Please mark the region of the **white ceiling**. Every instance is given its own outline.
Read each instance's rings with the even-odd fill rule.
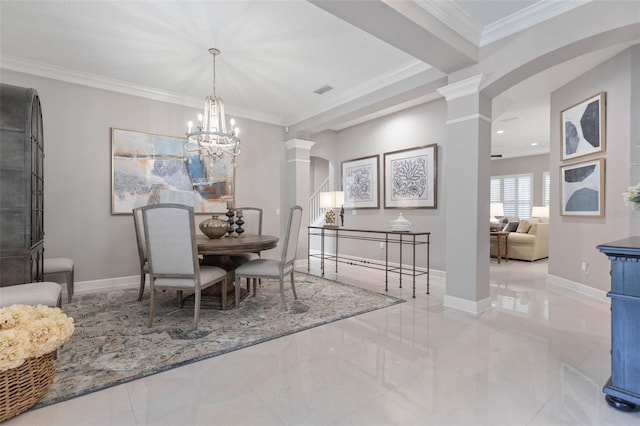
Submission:
[[[384,88],[388,91],[418,87],[425,78],[446,75],[426,63],[325,10],[331,2],[283,1],[156,1],[146,2],[102,1],[2,1],[0,5],[0,67],[198,107],[212,91],[212,58],[207,49],[215,46],[223,52],[216,60],[216,93],[225,100],[228,113],[287,126],[291,126],[358,99],[375,101],[374,95]],[[605,60],[624,48],[620,47],[578,59],[558,70],[549,70],[504,93],[494,100],[494,130],[504,126],[505,134],[495,136],[493,151],[509,156],[548,151],[549,127],[548,94],[592,65]],[[504,1],[443,1],[415,0],[415,4],[445,23],[468,43],[481,46],[548,18],[551,1],[510,0]],[[326,127],[337,129],[365,120],[364,115],[358,118],[351,115]],[[312,91],[329,84],[334,89],[320,96]],[[520,119],[507,122],[500,121],[517,115]],[[570,7],[576,7],[585,2],[572,2]],[[539,146],[532,149],[530,142],[539,142]],[[364,3],[355,2],[353,7],[362,7]]]

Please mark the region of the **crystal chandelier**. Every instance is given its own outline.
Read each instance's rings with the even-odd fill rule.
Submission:
[[[213,96],[208,96],[205,100],[204,113],[198,115],[199,124],[193,130],[193,122],[189,121],[188,124],[187,140],[182,147],[186,152],[193,153],[197,153],[201,156],[218,157],[228,154],[234,157],[240,154],[239,128],[235,127],[235,120],[231,118],[230,122],[231,130],[227,131],[223,100],[216,96],[215,75],[215,57],[220,54],[220,50],[211,47],[209,50],[213,57]]]

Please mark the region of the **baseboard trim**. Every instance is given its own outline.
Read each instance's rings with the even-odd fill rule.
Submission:
[[[473,301],[449,295],[445,295],[443,302],[443,307],[453,309],[474,315],[478,315],[484,312],[489,310],[492,306],[490,297],[477,301]]]
[[[129,276],[97,280],[74,282],[74,294],[85,294],[101,292],[110,290],[121,289],[135,288],[139,287],[139,282],[140,276],[136,275],[134,276]],[[66,292],[66,285],[62,283],[63,292]],[[147,282],[148,284],[148,277]]]
[[[548,282],[578,293],[610,304],[610,300],[607,296],[607,292],[603,290],[598,289],[576,282],[560,277],[551,274],[547,274],[546,282]]]

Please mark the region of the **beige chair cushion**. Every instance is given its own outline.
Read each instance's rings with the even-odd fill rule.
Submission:
[[[15,304],[36,305],[40,304],[52,307],[58,307],[62,289],[60,285],[54,282],[38,282],[0,287],[0,307],[5,307]]]

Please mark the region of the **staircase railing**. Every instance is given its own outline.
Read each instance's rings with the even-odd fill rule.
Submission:
[[[325,213],[327,209],[320,207],[320,193],[329,191],[329,178],[327,178],[315,191],[309,198],[309,224],[316,224],[323,218]]]

